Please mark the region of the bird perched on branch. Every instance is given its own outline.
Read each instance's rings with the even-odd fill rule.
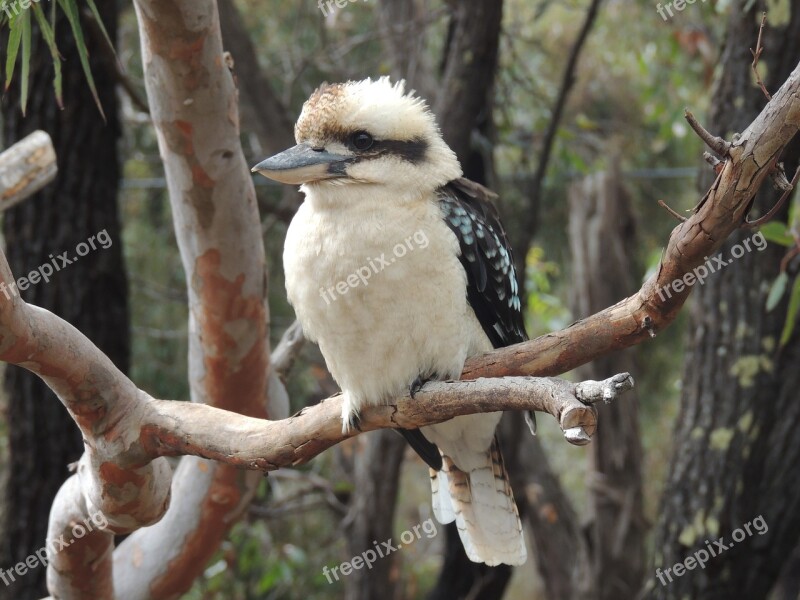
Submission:
[[[487,189],[463,177],[459,161],[443,139],[433,115],[423,100],[404,90],[404,84],[381,79],[320,86],[305,103],[295,129],[297,145],[256,165],[252,170],[284,184],[299,184],[306,198],[289,225],[283,256],[288,297],[308,338],[318,343],[331,373],[343,391],[343,426],[352,426],[363,406],[379,404],[410,390],[412,395],[429,379],[458,379],[467,357],[526,340],[512,253]],[[457,417],[445,423],[401,432],[431,468],[433,512],[441,523],[456,522],[467,556],[476,563],[518,565],[526,561],[526,549],[519,517],[495,434],[501,412]]]

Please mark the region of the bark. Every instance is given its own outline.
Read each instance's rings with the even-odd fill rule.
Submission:
[[[602,419],[597,432],[597,442],[591,446],[592,469],[589,476],[591,510],[590,537],[593,597],[602,600],[634,598],[643,581],[645,520],[643,515],[642,450],[638,420],[638,397],[631,393],[619,402],[599,408]],[[569,189],[569,236],[572,255],[574,290],[571,301],[572,313],[577,317],[585,317],[611,304],[622,294],[631,293],[635,288],[636,269],[631,259],[635,250],[635,229],[630,196],[622,185],[618,160],[612,159],[610,170],[591,175]],[[639,372],[630,350],[586,364],[575,371],[577,378],[591,378],[607,369],[628,369],[632,372]]]
[[[123,372],[129,367],[129,314],[117,202],[120,175],[117,145],[120,132],[113,66],[109,64],[93,39],[87,39],[91,67],[106,118],[104,122],[86,83],[74,39],[65,17],[57,10],[57,44],[62,57],[64,110],[59,109],[54,95],[52,58],[40,33],[34,32],[27,117],[22,116],[19,101],[19,75],[2,102],[4,144],[10,144],[41,128],[50,134],[59,164],[57,179],[30,199],[4,212],[3,229],[8,249],[8,258],[18,278],[52,262],[51,257],[66,252],[71,260],[77,257],[78,245],[105,230],[111,245],[108,249],[99,247],[65,267],[52,275],[49,282],[41,281],[22,292],[25,300],[51,311],[82,330]],[[42,380],[15,366],[7,370],[5,387],[9,400],[7,417],[9,426],[10,470],[4,493],[3,539],[0,548],[0,568],[12,567],[45,546],[50,510],[59,487],[69,475],[68,465],[79,458],[84,447],[77,427]],[[43,596],[46,571],[41,565],[21,576],[10,587],[0,586],[0,596],[18,600]],[[97,4],[112,39],[116,36],[117,6],[113,1]]]
[[[800,336],[796,330],[786,346],[779,350],[777,342],[787,315],[786,300],[771,312],[766,312],[765,303],[769,286],[778,273],[784,249],[771,244],[762,251],[751,251],[732,261],[736,245],[752,238],[753,231],[740,232],[722,246],[721,257],[732,262],[711,276],[699,289],[691,311],[689,348],[684,369],[681,405],[674,436],[674,450],[657,529],[654,568],[661,569],[663,585],[655,573],[648,587],[647,598],[711,598],[742,599],[766,598],[800,537],[800,485],[795,472],[800,456],[798,389],[800,385]],[[755,47],[761,7],[742,1],[732,5],[710,117],[710,131],[721,134],[741,130],[767,100],[752,80],[750,47]],[[800,8],[792,2],[789,24],[765,29],[761,71],[769,74],[765,85],[771,89],[784,80],[800,58]],[[704,567],[668,576],[663,571],[706,547],[706,539],[717,552]],[[761,516],[768,529],[763,535],[754,531],[733,543],[732,533]],[[755,206],[764,215],[780,194],[766,189],[756,197]],[[790,173],[800,160],[800,149],[795,141],[783,158]],[[758,159],[760,163],[778,157],[778,152]],[[727,551],[713,543],[722,538]]]
[[[512,574],[512,567],[505,565],[490,567],[484,564],[471,562],[466,556],[457,528],[451,524],[443,528],[445,536],[445,549],[442,568],[436,587],[427,595],[427,600],[443,600],[467,598],[477,600],[490,600],[502,598]]]
[[[224,48],[232,57],[234,80],[238,88],[243,131],[255,134],[259,154],[275,154],[295,144],[293,121],[288,110],[277,95],[258,59],[258,53],[242,16],[233,0],[218,0],[218,4]],[[269,202],[261,200],[259,206],[262,217],[272,215],[288,224],[304,199],[298,189],[291,186],[280,186],[279,201]]]
[[[555,142],[556,135],[562,119],[570,92],[576,80],[577,67],[580,56],[598,15],[602,0],[592,0],[586,12],[583,23],[571,48],[567,59],[557,97],[555,99],[551,118],[547,129],[544,134],[542,146],[536,170],[527,192],[529,207],[527,212],[524,242],[521,246],[524,250],[526,256],[538,226],[540,202],[545,176],[550,162],[550,158]]]
[[[6,210],[37,192],[55,179],[57,168],[55,153],[51,139],[47,133],[40,130],[29,135],[0,156],[0,190],[0,212]]]

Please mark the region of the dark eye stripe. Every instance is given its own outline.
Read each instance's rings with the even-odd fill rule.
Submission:
[[[428,147],[427,142],[421,139],[408,140],[410,141],[390,140],[377,140],[372,147],[382,154],[390,154],[414,164],[418,164],[424,160]]]
[[[353,132],[343,136],[337,136],[340,142],[356,154],[356,158],[355,162],[386,155],[392,155],[416,165],[425,159],[428,147],[428,143],[424,140],[420,138],[415,138],[411,140],[383,140],[375,139],[372,145],[366,150],[360,150],[354,147],[352,140]]]

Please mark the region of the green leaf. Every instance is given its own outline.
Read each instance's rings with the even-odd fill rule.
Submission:
[[[800,308],[800,277],[797,277],[794,282],[788,308],[786,321],[781,335],[780,344],[781,347],[785,346],[792,334]]]
[[[6,74],[5,91],[9,89],[13,77],[14,69],[22,37],[22,28],[19,22],[19,18],[10,19],[10,29],[8,43],[8,55],[6,61]]]
[[[22,35],[22,53],[21,76],[21,94],[20,98],[22,113],[25,114],[27,105],[30,81],[30,68],[32,47],[31,32],[31,24],[30,11],[25,11],[20,16]]]
[[[105,115],[97,93],[96,86],[92,75],[88,57],[88,53],[80,21],[76,0],[58,0],[58,4],[62,7],[69,22],[75,39],[82,67],[95,102],[104,120],[105,120]]]
[[[766,303],[766,309],[768,313],[773,310],[781,300],[785,293],[789,279],[786,272],[781,272],[774,281],[769,292]]]
[[[776,221],[771,221],[761,226],[760,231],[768,241],[779,244],[786,247],[794,246],[794,240],[787,230],[787,225],[784,223]]]
[[[86,0],[87,4],[105,39],[112,51],[116,55],[113,43],[99,14],[99,12],[95,4],[94,0]]]
[[[55,33],[39,4],[33,4],[31,8],[50,51],[53,60],[54,70],[54,80],[53,85],[58,106],[63,109],[63,83],[61,57],[56,44]]]

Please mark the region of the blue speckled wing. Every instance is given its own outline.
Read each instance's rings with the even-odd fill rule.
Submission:
[[[465,178],[458,178],[439,189],[437,194],[443,210],[445,221],[458,239],[461,251],[460,260],[467,274],[467,298],[484,331],[496,349],[527,340],[516,275],[511,249],[492,200],[497,197],[488,189]]]

